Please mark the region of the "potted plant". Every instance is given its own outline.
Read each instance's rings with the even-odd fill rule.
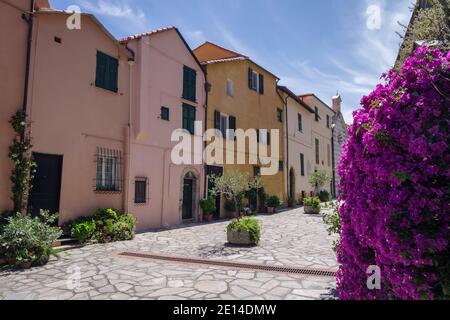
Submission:
[[[203,212],[203,220],[207,222],[211,222],[213,218],[213,214],[212,214],[216,209],[216,205],[215,200],[213,197],[209,197],[206,199],[204,199],[200,201],[200,207],[202,208]]]
[[[319,194],[319,199],[320,197],[321,202],[329,202],[330,200],[330,193],[328,191],[324,190],[321,190]]]
[[[297,199],[296,201],[295,197],[289,197],[288,200],[288,206],[291,208],[296,208],[297,204]]]
[[[229,244],[242,245],[254,245],[259,243],[260,239],[261,231],[261,227],[259,222],[255,218],[249,217],[243,217],[245,218],[237,219],[233,220],[227,227],[227,236]]]
[[[267,203],[267,207],[268,213],[272,213],[270,214],[276,213],[277,209],[279,208],[281,204],[280,200],[278,196],[272,196],[268,198]]]
[[[22,249],[18,251],[16,257],[16,265],[18,265],[23,269],[30,269],[32,265],[34,260],[36,257],[30,252],[26,249]]]
[[[319,198],[315,197],[309,197],[304,199],[304,209],[306,214],[319,214],[320,212],[320,205],[321,203]]]
[[[238,213],[236,207],[236,206],[233,201],[229,200],[226,200],[224,205],[224,209],[225,209],[229,216],[229,217],[234,218],[238,218]]]
[[[310,185],[314,188],[314,195],[317,196],[319,195],[319,191],[327,184],[331,181],[331,179],[328,175],[328,173],[324,170],[319,170],[313,173],[310,175],[309,180]]]

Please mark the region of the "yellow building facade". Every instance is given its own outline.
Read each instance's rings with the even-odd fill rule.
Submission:
[[[286,201],[286,175],[284,129],[284,111],[283,102],[277,90],[277,83],[279,79],[274,75],[247,57],[208,42],[194,50],[194,54],[206,68],[208,87],[207,128],[220,130],[224,135],[224,144],[231,141],[234,148],[229,149],[237,160],[236,143],[235,138],[226,134],[226,129],[256,129],[258,133],[258,149],[262,146],[268,147],[270,159],[278,164],[277,173],[273,175],[262,175],[265,191],[270,196],[275,195],[279,197],[282,202]],[[207,173],[212,174],[226,174],[233,171],[244,172],[252,176],[260,172],[261,164],[254,165],[248,163],[249,156],[255,155],[249,152],[248,141],[245,150],[246,164],[225,164],[221,166],[208,166]],[[265,135],[264,129],[270,130],[277,129],[279,134],[278,140],[274,135]],[[279,153],[270,154],[271,146],[277,142],[279,146]]]

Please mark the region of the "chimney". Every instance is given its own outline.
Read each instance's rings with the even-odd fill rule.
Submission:
[[[333,109],[336,113],[340,113],[341,111],[341,107],[342,99],[340,95],[338,94],[332,98],[332,105]]]

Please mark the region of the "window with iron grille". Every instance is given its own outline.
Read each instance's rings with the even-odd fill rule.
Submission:
[[[140,177],[135,179],[135,197],[134,202],[137,204],[144,204],[148,202],[148,180],[149,179]]]
[[[96,163],[96,169],[95,190],[98,191],[117,192],[121,191],[122,184],[121,175],[121,165],[122,159],[121,152],[117,150],[113,150],[99,147],[97,148]]]

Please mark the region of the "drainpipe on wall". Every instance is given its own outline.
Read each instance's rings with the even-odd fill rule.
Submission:
[[[282,97],[277,88],[277,93],[280,98],[284,103],[283,108],[284,106],[285,112],[285,125],[286,145],[286,189],[286,194],[288,198],[290,197],[289,190],[290,183],[289,178],[289,174],[290,170],[289,165],[289,139],[288,128],[289,130],[288,121],[288,111],[287,102],[289,98],[289,96],[285,96],[287,97],[285,98]]]
[[[125,189],[124,196],[124,202],[123,206],[125,211],[129,213],[130,193],[130,181],[131,177],[130,176],[131,172],[132,136],[132,98],[133,88],[132,84],[133,76],[133,67],[135,63],[133,60],[129,60],[128,63],[130,68],[129,75],[129,95],[128,118],[128,124],[125,130],[126,132],[126,140],[125,146],[126,150],[125,161],[125,181],[124,185]]]
[[[28,99],[29,77],[30,73],[31,53],[32,42],[33,32],[33,22],[35,9],[35,0],[30,0],[30,10],[28,18],[24,12],[22,17],[28,24],[28,32],[27,45],[26,62],[25,77],[24,86],[23,103],[22,108],[23,112],[27,112]]]

